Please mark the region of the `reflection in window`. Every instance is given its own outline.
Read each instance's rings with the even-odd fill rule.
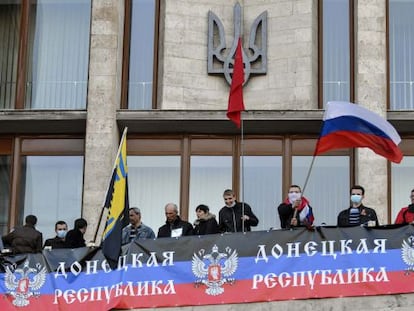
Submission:
[[[391,195],[392,201],[391,220],[393,224],[400,209],[407,206],[411,203],[410,197],[411,191],[414,187],[413,177],[414,175],[414,156],[404,156],[404,157],[401,163],[397,164],[392,163],[391,170],[391,188],[392,186]]]
[[[414,46],[414,1],[400,0],[389,0],[389,28],[390,86],[390,104],[392,110],[410,110],[414,109],[414,58],[413,54]]]
[[[37,229],[43,233],[44,239],[55,236],[54,227],[56,221],[63,220],[67,222],[69,227],[72,227],[75,219],[81,217],[82,197],[83,171],[83,156],[27,156],[22,158],[22,172],[21,195],[20,200],[24,205],[21,211],[24,213],[19,215],[19,223],[21,224],[26,215],[33,214],[37,216],[38,220]]]
[[[129,82],[128,101],[128,109],[152,109],[153,68],[154,61],[155,11],[155,0],[133,0],[132,5],[132,13],[130,51]]]
[[[129,193],[130,207],[140,207],[142,214],[142,221],[153,229],[156,235],[159,227],[165,223],[165,213],[164,208],[167,203],[171,202],[179,205],[180,199],[180,156],[128,156],[127,160],[128,166],[128,175]]]
[[[37,109],[85,109],[86,105],[88,70],[91,0],[38,0],[31,7],[29,40],[28,49],[28,69],[26,99],[26,108]]]
[[[323,101],[324,105],[329,101],[337,100],[350,101],[350,45],[349,22],[349,0],[323,0]]]
[[[241,187],[244,191],[244,201],[252,207],[254,213],[259,219],[259,225],[256,227],[252,227],[252,230],[267,230],[272,227],[275,228],[280,228],[280,222],[276,208],[283,199],[281,191],[282,187],[282,157],[278,156],[244,156],[241,169]]]
[[[9,205],[10,199],[9,195],[10,183],[10,156],[0,156],[0,235],[7,233],[7,229],[9,213]]]
[[[190,182],[189,213],[189,220],[192,224],[196,218],[195,209],[197,205],[202,204],[209,206],[211,212],[216,215],[217,221],[219,210],[224,206],[223,195],[224,190],[232,188],[232,156],[191,156]]]
[[[0,4],[0,83],[0,109],[13,109],[14,107],[16,89],[17,65],[18,52],[19,42],[18,38],[20,21],[19,22],[21,8],[21,4],[14,4],[9,1],[5,3],[4,2]]]
[[[337,225],[337,216],[340,211],[349,207],[350,172],[348,156],[318,156],[315,160],[306,188],[303,195],[309,200],[314,212],[315,218],[315,225],[319,225],[323,223],[330,225]],[[298,185],[303,188],[312,160],[312,156],[294,156],[292,160],[292,183]]]

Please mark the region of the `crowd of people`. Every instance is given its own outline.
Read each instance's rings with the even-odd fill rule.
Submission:
[[[141,210],[137,207],[129,207],[129,224],[122,231],[122,244],[127,244],[139,239],[148,239],[197,235],[238,232],[247,232],[259,224],[259,220],[254,213],[250,205],[244,202],[237,201],[235,193],[230,188],[223,192],[224,205],[219,212],[218,221],[215,214],[210,212],[209,207],[203,204],[198,205],[195,210],[197,217],[193,225],[179,216],[179,207],[173,203],[166,204],[165,209],[166,223],[160,227],[156,236],[153,230],[142,222]],[[0,239],[6,247],[10,247],[14,254],[39,252],[44,248],[54,249],[59,248],[77,248],[86,246],[84,237],[87,227],[87,220],[80,218],[75,220],[73,229],[69,231],[67,223],[61,220],[56,222],[55,227],[56,236],[46,240],[42,246],[42,233],[36,230],[37,217],[33,215],[27,215],[24,226],[15,229]],[[302,189],[297,185],[290,185],[286,198],[277,208],[282,229],[290,229],[296,227],[303,227],[312,228],[314,220],[313,210],[308,199],[302,195]],[[375,210],[363,204],[365,189],[359,185],[353,185],[350,190],[350,206],[339,213],[337,217],[337,226],[341,227],[354,226],[378,226],[379,222]],[[401,209],[396,217],[395,224],[414,224],[414,188],[410,194],[411,204]]]
[[[40,231],[36,230],[37,218],[35,215],[27,215],[25,218],[25,223],[22,227],[17,227],[8,234],[2,237],[3,247],[11,250],[13,254],[30,253],[35,253],[40,252],[44,249],[71,248],[85,247],[86,243],[84,237],[87,227],[87,222],[85,219],[81,218],[75,220],[73,229],[68,231],[68,227],[66,222],[61,220],[55,223],[55,229],[56,237],[48,239],[43,244],[43,236]]]

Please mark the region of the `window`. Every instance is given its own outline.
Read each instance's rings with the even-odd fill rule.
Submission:
[[[224,190],[232,188],[232,156],[191,156],[190,181],[190,193],[189,216],[190,223],[194,223],[196,218],[195,209],[200,203],[209,206],[211,212],[216,215],[216,218],[218,222],[219,211],[224,204],[222,195]]]
[[[19,4],[8,2],[4,3],[0,3],[0,109],[10,109],[14,107],[16,90],[17,70],[17,63],[19,43],[18,41],[19,25],[19,19],[21,12]]]
[[[311,169],[307,185],[304,191],[304,196],[309,200],[312,207],[315,218],[315,225],[319,225],[323,224],[330,225],[337,225],[337,216],[340,211],[349,207],[350,171],[350,160],[348,156],[316,156],[312,169],[311,166],[312,156],[294,156],[292,160],[292,176],[293,184],[300,185],[303,189],[310,167]]]
[[[137,207],[141,209],[142,213],[142,219],[144,223],[152,228],[156,234],[159,227],[165,223],[165,213],[164,208],[167,203],[171,202],[179,205],[180,199],[180,156],[128,156],[127,160],[128,168],[129,197],[130,203],[130,207]]]
[[[10,215],[9,211],[11,198],[10,194],[11,188],[11,177],[12,155],[12,146],[13,146],[11,138],[0,138],[0,236],[8,232],[8,222]]]
[[[414,1],[410,0],[389,0],[389,54],[390,94],[390,109],[395,110],[414,110],[414,58],[413,54],[414,44]]]
[[[351,54],[352,47],[351,42],[352,19],[350,14],[353,4],[353,0],[323,0],[322,9],[322,31],[323,37],[322,41],[323,67],[323,106],[329,101],[337,100],[348,101],[352,101],[352,95],[353,90],[351,76],[352,61]]]
[[[394,223],[397,215],[401,208],[408,206],[411,202],[410,196],[411,192],[414,188],[414,184],[412,178],[414,175],[414,156],[405,156],[402,161],[398,164],[392,163],[392,178],[392,201],[391,218],[390,223]]]
[[[254,213],[259,219],[259,225],[251,230],[267,230],[271,228],[280,228],[280,223],[277,211],[278,202],[283,202],[282,189],[282,156],[245,156],[242,161],[245,165],[241,165],[241,179],[241,188],[244,193],[244,201],[252,207]]]
[[[61,220],[66,221],[69,227],[72,227],[75,219],[80,217],[82,205],[83,167],[83,156],[24,156],[22,159],[22,180],[20,193],[22,206],[20,210],[20,223],[23,223],[24,217],[30,214],[36,215],[38,219],[37,229],[43,233],[44,238],[55,236],[54,227],[56,221]]]
[[[32,213],[38,217],[38,229],[43,232],[44,238],[55,236],[54,225],[57,220],[65,220],[71,227],[75,219],[81,216],[83,181],[83,167],[84,139],[75,137],[71,138],[55,136],[51,137],[44,136],[40,138],[27,136],[16,136],[7,138],[0,138],[0,234],[8,232],[12,227],[23,225],[25,216]]]
[[[389,223],[394,223],[397,215],[401,208],[407,206],[412,203],[409,197],[414,187],[413,179],[414,173],[414,138],[404,137],[399,145],[404,155],[404,157],[400,164],[391,163],[391,207]]]
[[[0,4],[0,39],[2,43],[0,47],[1,58],[0,101],[1,108],[32,109],[86,109],[90,30],[91,0],[38,0],[34,2],[27,0],[23,0],[15,4]]]
[[[4,155],[0,155],[0,235],[7,233],[7,229],[9,213],[10,195],[9,196],[10,182],[10,156]]]
[[[126,43],[125,47],[128,52],[124,57],[127,64],[124,63],[124,72],[127,72],[126,77],[128,83],[124,83],[127,87],[127,96],[123,95],[123,102],[127,100],[127,104],[122,104],[123,108],[145,110],[154,108],[155,81],[157,45],[158,25],[158,14],[159,0],[130,0],[126,2],[125,11],[126,11],[125,32]]]
[[[249,204],[259,219],[259,225],[251,230],[267,230],[271,228],[280,228],[277,206],[284,201],[289,186],[292,182],[303,187],[311,162],[316,142],[314,138],[246,136],[242,144],[239,137],[187,136],[179,137],[128,137],[129,194],[131,206],[136,205],[142,209],[144,223],[151,226],[155,232],[165,222],[164,207],[169,201],[179,205],[181,217],[193,223],[195,219],[195,207],[200,204],[208,205],[211,211],[218,218],[219,210],[224,206],[223,191],[230,188],[234,190],[238,201],[243,201]],[[336,225],[336,218],[339,211],[348,207],[351,176],[351,149],[332,151],[316,158],[305,193],[315,210],[316,224]]]

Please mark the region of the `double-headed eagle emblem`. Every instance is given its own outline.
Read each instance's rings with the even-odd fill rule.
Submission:
[[[408,265],[407,269],[406,270],[406,274],[410,274],[409,273],[414,271],[414,236],[410,236],[406,239],[408,240],[403,240],[401,252],[402,260],[403,258],[404,263]]]
[[[14,297],[13,304],[18,307],[22,307],[26,306],[30,303],[28,299],[33,296],[37,297],[37,296],[41,295],[39,291],[45,282],[47,272],[45,267],[43,267],[39,264],[36,265],[36,269],[29,267],[29,262],[27,259],[24,263],[23,268],[13,269],[6,265],[5,272],[5,287],[9,290],[8,294]]]
[[[236,272],[238,265],[238,255],[236,251],[228,247],[225,249],[226,253],[220,253],[218,249],[217,245],[213,245],[211,254],[205,254],[205,250],[201,249],[198,253],[198,256],[195,252],[192,259],[192,272],[198,279],[195,283],[196,288],[202,284],[207,286],[205,292],[209,295],[215,296],[223,293],[225,288],[221,287],[226,283],[234,284],[235,279],[229,277]]]

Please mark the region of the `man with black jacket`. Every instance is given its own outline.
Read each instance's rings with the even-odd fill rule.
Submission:
[[[237,202],[236,197],[232,189],[226,189],[223,194],[223,198],[226,206],[222,207],[219,213],[219,228],[220,232],[242,232],[251,231],[251,227],[258,225],[259,221],[248,204],[243,202]]]
[[[28,215],[25,219],[25,225],[17,228],[11,232],[7,235],[3,237],[3,241],[6,246],[10,246],[14,254],[27,253],[34,253],[41,252],[43,240],[42,233],[36,230],[35,227],[37,223],[37,217],[33,215]]]
[[[360,225],[371,226],[378,226],[379,224],[377,216],[375,210],[371,208],[367,207],[363,205],[362,201],[364,197],[365,191],[363,187],[358,185],[356,185],[351,188],[350,195],[351,205],[349,208],[342,211],[338,214],[337,223],[338,227],[356,226]]]
[[[166,237],[177,237],[184,236],[193,235],[193,228],[192,224],[186,221],[182,220],[178,214],[178,208],[176,204],[172,203],[169,203],[165,206],[166,224],[159,228],[157,238]]]

